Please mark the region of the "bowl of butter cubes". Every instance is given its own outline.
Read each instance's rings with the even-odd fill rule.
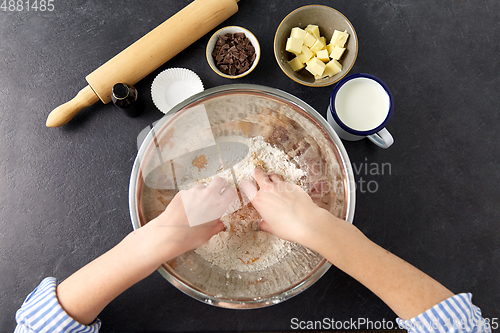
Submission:
[[[283,19],[276,32],[274,42],[274,54],[279,66],[288,77],[301,84],[313,87],[324,87],[335,83],[345,76],[351,69],[355,62],[358,51],[358,42],[356,33],[350,21],[339,11],[324,5],[308,5],[294,10]]]

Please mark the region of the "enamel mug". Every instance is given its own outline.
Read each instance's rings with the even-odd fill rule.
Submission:
[[[385,127],[392,115],[394,104],[392,95],[385,83],[375,76],[368,74],[359,73],[347,76],[338,83],[331,94],[330,101],[327,112],[327,121],[341,138],[348,141],[355,141],[367,138],[381,148],[388,148],[393,144],[394,140],[392,136]]]

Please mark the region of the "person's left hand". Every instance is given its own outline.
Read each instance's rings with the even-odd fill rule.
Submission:
[[[230,203],[236,198],[237,194],[235,187],[229,187],[222,191],[226,185],[226,181],[219,177],[217,177],[207,186],[200,184],[187,191],[185,190],[176,194],[163,213],[148,223],[145,227],[154,228],[153,237],[160,240],[162,250],[168,253],[168,258],[162,260],[169,260],[183,253],[196,248],[208,241],[211,237],[224,229],[224,224],[218,219],[224,214]]]

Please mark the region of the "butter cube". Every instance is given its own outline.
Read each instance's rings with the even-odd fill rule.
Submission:
[[[323,75],[326,76],[333,76],[338,73],[342,70],[342,65],[336,60],[334,59],[332,60],[326,64]]]
[[[330,43],[331,44],[326,45],[326,48],[329,54],[331,54],[333,51],[335,46],[334,45]]]
[[[349,36],[349,35],[347,32],[347,31],[342,32],[337,30],[335,30],[330,43],[334,45],[335,46],[344,47],[345,43],[347,40]]]
[[[291,32],[290,37],[298,38],[299,39],[304,40],[306,36],[306,31],[298,27],[295,27],[291,29]]]
[[[293,37],[288,37],[286,45],[285,50],[292,53],[296,54],[300,54],[302,49],[303,41],[300,39]]]
[[[316,53],[321,50],[327,47],[326,46],[326,45],[321,42],[321,40],[316,40],[316,41],[311,48],[310,46],[311,51],[314,53]]]
[[[309,24],[304,30],[310,33],[318,39],[320,38],[320,34],[319,27],[317,25],[313,25]]]
[[[304,63],[300,61],[298,57],[294,57],[292,60],[288,61],[288,63],[294,71],[297,71],[305,67]]]
[[[317,41],[316,37],[308,32],[306,32],[306,37],[304,39],[304,43],[307,47],[311,48],[316,41]]]
[[[328,51],[326,49],[322,49],[324,50],[321,50],[316,53],[316,57],[322,61],[326,63],[330,61],[330,56],[329,58]]]
[[[339,60],[343,54],[345,50],[345,48],[337,46],[335,46],[333,50],[330,54],[330,58],[337,60]]]
[[[313,57],[314,55],[307,46],[303,45],[302,48],[302,52],[296,56],[302,63],[305,63]]]
[[[321,38],[318,38],[326,47],[327,43],[326,38],[323,36],[319,37]]]
[[[324,71],[326,67],[325,63],[324,63],[320,60],[317,58],[313,58],[307,62],[306,70],[307,70],[312,74],[315,76],[322,76]]]

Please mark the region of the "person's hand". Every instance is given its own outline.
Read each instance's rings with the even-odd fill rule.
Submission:
[[[240,188],[250,200],[255,209],[259,212],[263,219],[259,226],[260,230],[268,232],[283,239],[300,243],[303,245],[308,246],[309,239],[316,215],[321,214],[323,210],[316,205],[305,191],[297,185],[282,181],[277,174],[267,175],[259,168],[255,168],[255,178],[260,189],[258,191],[254,184],[248,180],[244,180],[239,184]]]
[[[189,190],[179,191],[189,225],[192,227],[218,219],[224,214],[233,200],[237,197],[237,193],[235,187],[230,187],[222,191],[227,184],[226,180],[220,177],[215,177],[209,185],[200,184]]]
[[[188,251],[196,248],[208,241],[211,237],[224,229],[224,225],[219,219],[224,213],[231,202],[236,198],[237,194],[235,187],[226,188],[223,192],[222,190],[226,185],[226,181],[219,177],[217,177],[207,186],[200,184],[189,190],[180,191],[176,194],[163,213],[153,220],[148,223],[145,227],[154,228],[155,237],[159,238],[162,245],[168,253],[169,259]]]

